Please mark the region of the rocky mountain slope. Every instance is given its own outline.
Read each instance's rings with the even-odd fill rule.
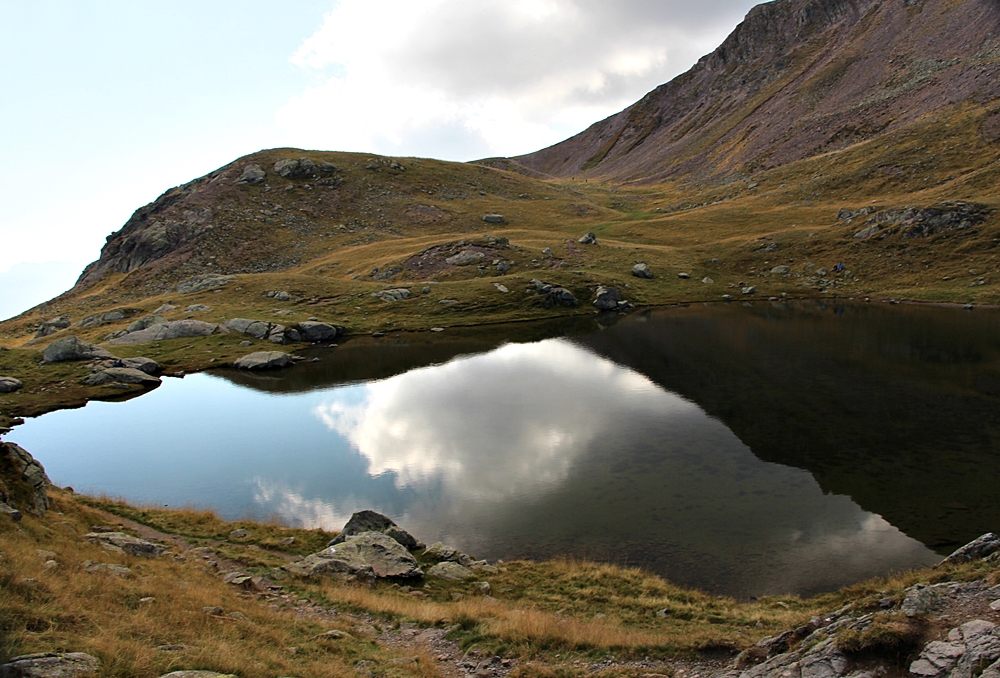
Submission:
[[[745,175],[838,150],[901,130],[924,117],[939,115],[941,124],[960,110],[986,107],[979,124],[983,141],[995,141],[1000,134],[1000,119],[995,102],[1000,95],[1000,6],[992,0],[779,0],[756,6],[718,49],[698,62],[690,71],[655,89],[632,106],[555,146],[514,159],[519,166],[550,176],[654,181],[669,178],[716,178]]]

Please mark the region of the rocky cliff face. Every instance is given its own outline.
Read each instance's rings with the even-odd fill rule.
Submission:
[[[660,179],[680,176],[707,177],[766,169],[831,151],[899,129],[928,113],[967,104],[984,105],[1000,97],[1000,4],[994,0],[781,0],[756,6],[717,50],[699,61],[691,70],[646,95],[636,104],[560,144],[514,160],[530,170],[560,177],[583,175],[623,179]]]

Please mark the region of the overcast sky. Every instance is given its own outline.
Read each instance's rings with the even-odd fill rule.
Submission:
[[[0,319],[10,317],[70,287],[84,265],[97,258],[106,236],[119,229],[134,211],[168,189],[262,148],[286,146],[463,160],[529,152],[557,142],[634,102],[650,89],[684,71],[723,40],[754,3],[750,0],[351,0],[297,0],[292,4],[260,0],[174,0],[168,4],[145,0],[0,0]]]

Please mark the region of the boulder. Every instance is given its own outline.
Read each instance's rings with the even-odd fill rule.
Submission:
[[[305,321],[298,324],[298,331],[302,341],[311,342],[319,342],[334,341],[340,333],[340,329],[332,325],[326,323],[314,321]]]
[[[465,250],[444,260],[447,264],[455,266],[463,266],[468,265],[482,261],[485,257],[484,253],[472,250]]]
[[[265,339],[270,333],[272,326],[271,322],[241,318],[235,318],[226,321],[225,326],[231,330],[249,335],[257,339]]]
[[[150,375],[154,375],[162,371],[161,366],[153,360],[145,357],[137,357],[135,358],[128,358],[121,360],[125,367],[141,371]]]
[[[236,674],[223,674],[216,672],[204,670],[182,670],[168,673],[169,674],[164,674],[159,678],[237,678]]]
[[[205,274],[196,276],[177,285],[177,292],[183,294],[187,294],[220,288],[221,287],[236,279],[236,277],[231,275],[211,274]]]
[[[596,289],[593,304],[594,307],[600,310],[610,310],[617,309],[619,302],[623,301],[621,294],[614,288],[601,285]]]
[[[651,279],[653,276],[649,267],[644,261],[634,264],[631,270],[631,274],[635,277],[647,279]]]
[[[184,310],[185,313],[191,313],[208,311],[212,310],[210,306],[203,304],[194,304],[186,307]]]
[[[19,380],[11,377],[0,377],[0,393],[11,393],[19,390],[23,387],[23,383]]]
[[[472,557],[450,546],[445,545],[441,542],[436,542],[425,550],[424,556],[444,562],[453,562],[467,567],[471,565],[474,561]]]
[[[114,383],[125,384],[130,384],[151,385],[160,383],[160,379],[145,372],[137,369],[126,367],[113,367],[90,374],[82,380],[83,384],[91,386],[102,385]]]
[[[8,515],[15,522],[19,522],[23,517],[21,512],[5,503],[0,502],[0,514],[4,515]]]
[[[943,563],[957,563],[966,562],[986,557],[1000,550],[1000,537],[993,533],[987,533],[960,548],[944,559]]]
[[[25,450],[16,444],[0,442],[0,496],[5,497],[5,503],[14,508],[36,515],[44,515],[50,505],[46,492],[51,483],[42,466]]]
[[[72,335],[56,340],[43,351],[43,360],[48,363],[69,361],[88,360],[98,358],[109,358],[113,357],[111,353],[104,349],[81,340]]]
[[[559,287],[554,287],[546,295],[547,304],[568,307],[575,307],[579,306],[579,302],[571,292],[567,289]]]
[[[457,563],[448,561],[442,561],[435,565],[427,571],[426,576],[439,578],[451,581],[463,581],[475,577],[476,573],[472,570]]]
[[[791,272],[791,268],[786,265],[780,265],[772,268],[770,273],[777,275],[789,275]]]
[[[286,566],[287,570],[296,574],[307,577],[325,573],[344,573],[364,576],[409,578],[422,576],[423,572],[411,554],[393,538],[377,532],[365,532],[348,538],[342,542],[329,547],[298,562]]]
[[[135,576],[133,571],[129,568],[122,565],[110,563],[98,562],[87,560],[83,564],[84,571],[89,574],[97,574],[108,575],[120,578],[130,578]]]
[[[757,290],[755,286],[746,286],[741,289],[741,293],[744,295],[751,295],[755,294]]]
[[[35,338],[38,338],[51,335],[63,329],[70,327],[71,324],[69,319],[65,316],[61,316],[51,320],[43,322],[36,333]]]
[[[208,336],[218,333],[227,333],[229,330],[223,326],[203,321],[187,319],[169,322],[152,326],[143,330],[133,332],[112,340],[107,343],[117,345],[127,345],[182,338],[201,336]]]
[[[243,185],[244,184],[256,185],[264,182],[266,177],[266,173],[260,165],[256,164],[249,164],[244,169],[241,175],[235,183]]]
[[[0,665],[0,678],[72,678],[93,675],[98,671],[100,664],[98,659],[85,653],[39,653],[13,657],[7,664]]]
[[[580,238],[578,240],[579,243],[587,245],[597,245],[597,239],[596,234],[592,232],[588,232]]]
[[[235,361],[234,366],[239,369],[258,370],[283,368],[291,365],[293,361],[289,355],[285,353],[277,351],[263,351],[249,354]]]
[[[502,215],[498,214],[487,214],[483,216],[482,220],[487,223],[494,224],[501,224],[505,223],[505,219]]]
[[[408,549],[413,550],[425,548],[422,543],[397,525],[394,521],[383,515],[371,510],[356,511],[346,524],[339,535],[329,542],[328,547],[344,542],[348,537],[370,532],[386,534]]]
[[[178,307],[169,303],[165,303],[151,313],[156,316],[175,311]]]
[[[120,532],[94,532],[86,534],[86,538],[93,543],[97,544],[106,549],[114,552],[123,553],[139,557],[153,558],[158,556],[167,550],[166,546],[145,540]]]
[[[273,298],[277,301],[287,302],[291,300],[291,294],[286,291],[276,291]]]
[[[681,272],[677,274],[677,278],[686,280],[691,278],[691,275],[685,272]]]
[[[164,324],[168,322],[167,319],[159,315],[152,315],[146,316],[135,321],[126,328],[126,332],[130,333],[146,329],[157,324]]]

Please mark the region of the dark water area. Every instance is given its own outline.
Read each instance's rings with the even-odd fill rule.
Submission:
[[[277,373],[250,374],[228,369],[171,380],[147,395],[122,403],[95,403],[28,421],[9,435],[40,459],[56,483],[155,505],[212,507],[225,517],[277,517],[290,524],[338,529],[355,510],[370,507],[385,513],[428,543],[442,539],[481,558],[547,558],[564,555],[642,567],[682,584],[742,597],[779,593],[811,594],[898,570],[930,565],[960,545],[1000,524],[1000,312],[823,302],[757,303],[662,309],[621,318],[591,318],[349,341],[339,348],[310,350],[320,360]]]

